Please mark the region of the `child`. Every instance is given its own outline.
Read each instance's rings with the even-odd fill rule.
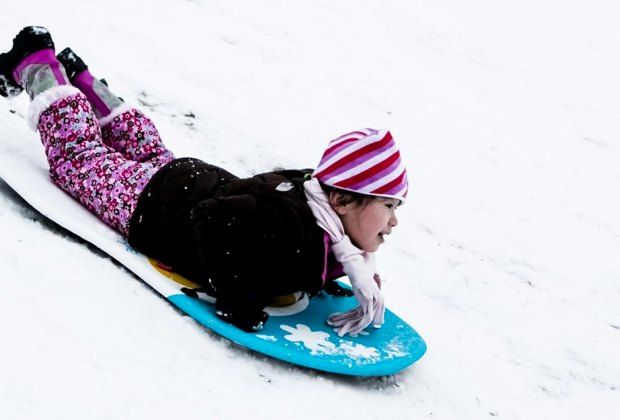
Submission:
[[[56,56],[51,35],[45,28],[30,26],[18,33],[9,52],[0,54],[0,95],[15,95],[25,89],[31,99],[29,115],[31,126],[39,131],[50,167],[50,176],[54,183],[127,238],[130,245],[201,285],[200,289],[216,298],[216,313],[223,319],[246,331],[258,331],[268,319],[265,308],[273,297],[303,291],[314,297],[321,290],[333,294],[348,295],[332,280],[344,274],[348,275],[359,306],[351,311],[331,315],[327,321],[341,335],[356,335],[370,325],[381,327],[385,311],[380,278],[376,273],[373,254],[398,222],[394,211],[405,198],[408,188],[407,177],[397,148],[389,132],[365,129],[346,134],[332,141],[315,170],[287,170],[264,173],[243,180],[221,168],[193,158],[177,158],[164,146],[152,121],[137,109],[128,106],[90,73],[85,63],[68,48]]]

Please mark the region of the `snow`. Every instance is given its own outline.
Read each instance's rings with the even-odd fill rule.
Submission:
[[[50,28],[59,51],[69,44],[121,97],[148,112],[177,156],[197,156],[244,176],[277,167],[315,167],[327,142],[347,131],[363,127],[389,128],[401,148],[413,184],[406,205],[399,210],[400,223],[378,255],[388,306],[417,329],[428,343],[428,352],[416,365],[392,377],[357,379],[313,372],[245,351],[197,325],[112,260],[36,213],[0,180],[0,248],[2,259],[0,290],[0,417],[8,419],[328,418],[529,419],[616,418],[620,383],[620,232],[618,191],[620,186],[620,43],[620,5],[613,0],[336,1],[236,1],[176,0],[147,3],[136,0],[62,1],[25,0],[4,5],[0,19],[0,50],[6,51],[22,26],[37,24]],[[0,101],[0,124],[27,113],[27,96]]]

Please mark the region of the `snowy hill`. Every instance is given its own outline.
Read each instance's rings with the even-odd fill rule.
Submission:
[[[378,255],[388,306],[419,331],[428,343],[428,353],[412,367],[395,376],[361,380],[323,374],[292,366],[243,350],[203,328],[178,311],[114,261],[36,213],[0,179],[0,247],[3,269],[0,285],[0,419],[124,419],[289,418],[568,419],[617,417],[620,381],[620,221],[620,77],[620,5],[612,0],[472,1],[239,1],[173,0],[154,4],[135,0],[61,1],[25,0],[4,5],[0,20],[0,50],[6,51],[19,28],[35,23],[50,28],[58,50],[70,45],[120,95],[149,114],[177,156],[197,156],[243,176],[277,167],[316,166],[326,142],[346,131],[366,126],[389,128],[400,146],[412,178],[409,202],[399,210],[400,224]],[[24,117],[29,102],[24,94],[11,101],[0,98],[0,152],[6,154],[1,127]],[[26,140],[38,148],[36,133],[24,131]]]

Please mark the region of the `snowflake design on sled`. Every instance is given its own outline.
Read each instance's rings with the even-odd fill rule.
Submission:
[[[295,328],[287,325],[281,325],[280,328],[288,332],[290,334],[283,336],[287,340],[296,343],[300,343],[310,350],[312,355],[323,354],[332,354],[336,353],[336,345],[329,341],[330,334],[320,331],[312,331],[308,326],[301,324],[297,324]]]
[[[316,356],[322,356],[326,355],[333,356],[342,356],[348,358],[352,363],[363,364],[374,363],[381,358],[380,352],[374,347],[370,347],[351,341],[342,339],[338,339],[338,345],[331,342],[329,333],[322,331],[313,331],[306,325],[297,323],[295,327],[283,324],[279,327],[290,334],[284,336],[285,339],[298,345],[302,345],[309,350],[311,355]]]

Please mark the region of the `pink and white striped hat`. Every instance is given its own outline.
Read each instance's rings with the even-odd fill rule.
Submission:
[[[312,176],[317,178],[320,182],[326,185],[358,193],[384,197],[395,198],[404,202],[408,191],[408,183],[406,170],[401,160],[399,151],[389,131],[366,128],[343,135],[333,140],[329,144]]]

